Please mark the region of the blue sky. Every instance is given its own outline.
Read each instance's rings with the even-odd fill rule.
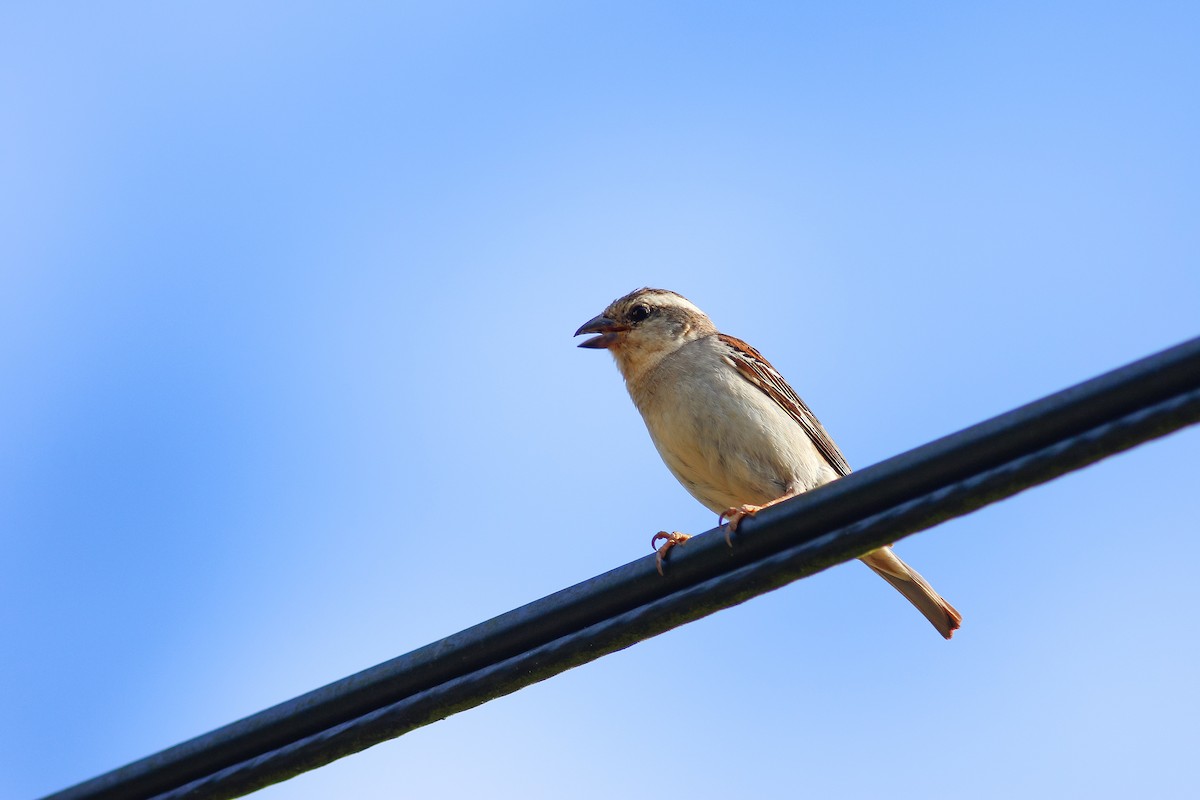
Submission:
[[[879,460],[1200,333],[1200,53],[1195,46],[1200,15],[1191,4],[979,3],[212,3],[8,4],[0,13],[0,624],[0,797],[31,797],[64,787],[382,661],[647,553],[649,535],[662,528],[700,532],[716,524],[661,465],[607,355],[576,350],[570,333],[615,297],[643,284],[679,290],[770,358],[812,406],[856,467]],[[1187,796],[1199,720],[1197,432],[1191,429],[902,542],[898,550],[965,614],[964,628],[950,644],[866,568],[851,563],[260,793],[259,798],[812,796],[953,798]]]

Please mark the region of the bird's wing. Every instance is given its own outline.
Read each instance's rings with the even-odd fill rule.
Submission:
[[[755,349],[743,341],[725,334],[718,334],[718,339],[730,348],[726,357],[745,379],[762,391],[788,413],[805,431],[829,464],[842,476],[849,474],[851,469],[843,455],[828,433],[808,407],[772,365]]]

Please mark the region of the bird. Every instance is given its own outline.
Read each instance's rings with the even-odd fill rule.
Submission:
[[[746,516],[849,474],[851,469],[840,449],[807,405],[777,371],[754,347],[719,330],[705,313],[679,293],[662,289],[640,288],[612,302],[603,312],[581,325],[574,335],[595,334],[577,346],[610,351],[660,456],[672,474],[697,501],[719,515],[719,525],[728,520],[726,538]],[[859,558],[910,601],[946,640],[961,626],[962,616],[887,545]],[[651,541],[660,575],[668,552],[688,539],[687,533],[659,531]]]

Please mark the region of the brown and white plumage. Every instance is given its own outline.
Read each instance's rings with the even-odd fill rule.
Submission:
[[[794,390],[758,351],[734,337],[719,333],[707,315],[679,294],[661,289],[640,289],[615,301],[575,333],[598,333],[579,346],[610,350],[660,455],[675,477],[700,503],[729,520],[731,529],[746,515],[850,473],[850,467],[832,438]],[[913,603],[946,639],[962,623],[959,613],[935,592],[923,578],[885,546],[861,559]],[[681,534],[660,534],[669,540],[660,551],[660,559],[671,546],[687,538]]]

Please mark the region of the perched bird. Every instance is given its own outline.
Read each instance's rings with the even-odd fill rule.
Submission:
[[[582,325],[574,335],[597,334],[581,343],[579,347],[609,350],[664,462],[681,484],[702,504],[728,521],[734,532],[743,517],[850,473],[850,467],[835,443],[801,398],[760,353],[743,341],[721,333],[701,310],[676,292],[644,287],[616,300],[600,314]],[[961,624],[961,615],[887,546],[866,554],[860,559],[907,598],[947,640]],[[658,551],[659,573],[668,550],[689,538],[686,534],[661,532],[652,537],[652,546],[665,539]]]

